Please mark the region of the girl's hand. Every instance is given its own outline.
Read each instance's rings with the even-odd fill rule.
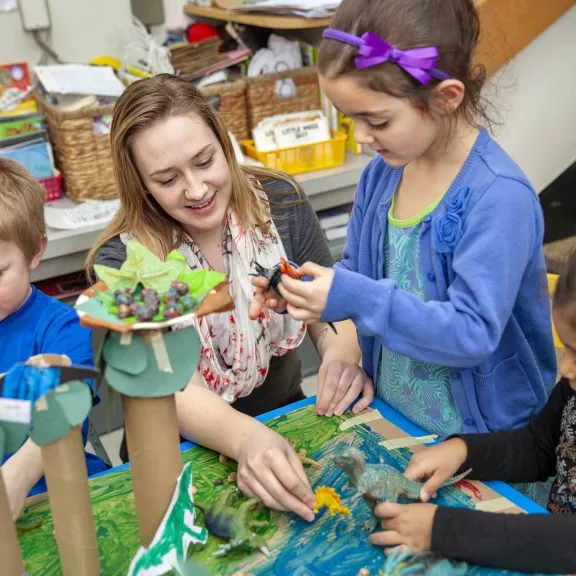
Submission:
[[[313,263],[307,262],[296,271],[302,276],[312,276],[314,280],[304,282],[300,280],[295,280],[284,274],[278,289],[288,304],[287,309],[290,315],[296,320],[303,321],[309,323],[319,321],[324,311],[334,276],[334,269],[326,268]]]
[[[467,457],[467,448],[465,442],[459,438],[453,438],[447,441],[425,449],[413,455],[404,475],[411,480],[419,481],[425,478],[429,478],[422,487],[420,499],[424,502],[431,498],[436,497],[436,492],[443,482],[455,474],[464,463]]]
[[[248,497],[259,497],[265,506],[282,511],[292,511],[308,521],[312,521],[314,517],[315,497],[311,489],[300,460],[288,442],[278,434],[263,426],[259,426],[256,432],[243,441],[239,453],[237,483],[241,491]]]
[[[281,298],[275,291],[266,289],[268,282],[267,278],[261,277],[253,277],[251,281],[253,286],[256,288],[256,294],[250,305],[249,312],[249,318],[253,320],[257,320],[264,306],[278,313],[282,313],[286,311],[287,302]]]
[[[327,359],[322,362],[318,376],[318,389],[316,405],[316,414],[330,416],[343,414],[357,397],[362,393],[362,399],[357,402],[352,410],[353,414],[358,414],[367,407],[374,399],[373,383],[362,367],[356,362],[337,359]]]
[[[372,544],[382,546],[406,546],[416,552],[424,552],[430,550],[431,546],[433,521],[437,506],[430,504],[414,504],[402,505],[390,502],[377,505],[374,513],[382,519],[383,531],[371,535],[369,539]]]

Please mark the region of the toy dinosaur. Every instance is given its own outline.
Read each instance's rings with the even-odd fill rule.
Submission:
[[[332,517],[336,512],[338,512],[343,515],[349,515],[351,510],[341,505],[340,496],[333,488],[322,486],[318,486],[315,491],[316,501],[316,505],[313,511],[315,515],[321,508],[326,507]]]
[[[348,484],[356,489],[373,512],[376,505],[380,502],[397,502],[400,497],[419,501],[422,483],[413,481],[407,478],[394,468],[385,464],[367,464],[364,455],[357,448],[347,447],[338,450],[333,457],[333,463],[348,475]],[[471,471],[469,470],[461,475],[450,478],[443,483],[441,487],[453,485],[463,479]],[[363,528],[372,531],[377,527],[377,519],[373,513],[370,521],[364,524]]]
[[[307,453],[306,450],[301,448],[297,452],[296,449],[297,444],[296,440],[291,442],[292,447],[297,453],[298,458],[299,458],[302,463],[303,464],[307,464],[317,466],[322,466],[318,462],[306,456]]]
[[[389,554],[382,569],[379,571],[378,576],[414,576],[418,575],[429,576],[464,576],[468,570],[468,564],[461,562],[454,562],[431,552],[422,553],[412,556],[412,550],[400,547]]]
[[[248,516],[250,510],[260,502],[260,498],[251,498],[241,503],[237,509],[233,505],[238,492],[235,486],[229,486],[220,493],[216,502],[212,504],[195,501],[194,505],[203,512],[206,526],[211,533],[230,542],[219,545],[219,550],[213,553],[214,556],[222,556],[233,549],[252,551],[257,549],[267,556],[270,555],[266,541],[253,531],[266,527],[269,522],[263,521],[250,520]]]
[[[281,257],[280,263],[272,268],[267,268],[261,265],[257,262],[254,262],[253,265],[256,271],[255,273],[250,273],[250,276],[260,277],[261,276],[268,280],[267,289],[268,291],[272,289],[278,293],[278,286],[281,280],[281,276],[284,274],[294,279],[305,281],[310,281],[314,278],[307,276],[302,276],[296,271],[297,265]],[[332,322],[327,323],[336,335],[337,334],[337,330]]]

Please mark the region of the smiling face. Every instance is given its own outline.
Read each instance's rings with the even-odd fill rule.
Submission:
[[[424,155],[442,136],[444,127],[436,122],[431,115],[418,108],[408,99],[393,97],[385,93],[374,91],[364,86],[351,75],[333,77],[320,75],[320,84],[324,92],[337,109],[354,121],[355,137],[358,143],[363,144],[382,155],[386,162],[392,167],[403,167],[416,158]]]
[[[143,185],[165,212],[181,224],[185,231],[193,237],[217,229],[221,232],[230,199],[232,187],[231,174],[222,147],[215,134],[198,115],[180,115],[159,121],[136,135],[131,146],[132,155]]]

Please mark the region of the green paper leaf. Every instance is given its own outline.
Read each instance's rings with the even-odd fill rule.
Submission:
[[[113,323],[119,323],[120,321],[116,316],[107,310],[99,300],[98,298],[90,298],[89,300],[81,304],[75,306],[76,310],[84,312],[89,316],[102,321]]]
[[[143,373],[147,368],[149,360],[146,351],[146,345],[141,337],[137,337],[133,334],[131,343],[127,345],[121,344],[114,338],[108,337],[104,343],[103,356],[107,365],[112,367],[131,376],[137,376]]]
[[[92,393],[88,384],[78,380],[69,382],[44,395],[35,402],[33,409],[33,428],[30,435],[35,444],[42,446],[49,444],[66,436],[72,428],[83,423],[87,417],[92,406]]]
[[[119,343],[121,336],[118,332],[110,332],[106,342],[105,355],[115,359],[115,365],[107,364],[105,370],[105,376],[108,384],[118,392],[127,396],[147,398],[168,396],[184,389],[197,368],[200,351],[200,345],[198,335],[192,326],[175,331],[171,331],[163,335],[164,341],[170,361],[172,372],[163,372],[159,370],[152,345],[144,342],[140,333],[134,331],[132,341],[129,345]],[[143,354],[146,358],[146,370],[137,374],[131,374],[132,367],[128,363],[138,361],[137,354]],[[133,346],[136,351],[134,355],[130,350]],[[118,348],[113,353],[111,348]]]
[[[187,264],[185,259],[183,255],[180,251],[176,250],[174,250],[169,253],[167,257],[167,261],[178,261],[182,263],[184,267],[184,271],[187,267]]]
[[[199,299],[205,295],[221,283],[226,280],[226,275],[222,273],[212,271],[205,269],[197,270],[198,271],[185,272],[180,275],[178,279],[188,284],[191,293],[194,298]]]
[[[113,292],[117,289],[123,290],[126,288],[135,289],[136,279],[132,274],[127,274],[127,272],[121,268],[120,270],[102,265],[95,265],[94,270],[99,280],[104,281],[111,292]]]

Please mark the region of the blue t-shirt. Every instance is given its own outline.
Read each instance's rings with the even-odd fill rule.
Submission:
[[[68,356],[74,365],[94,365],[91,338],[91,330],[80,325],[78,316],[74,309],[43,293],[32,287],[31,295],[20,309],[0,322],[0,374],[6,373],[17,363],[25,362],[30,357],[39,354],[62,354]],[[89,476],[102,471],[107,468],[103,461],[92,454],[86,453],[86,462]],[[30,495],[46,491],[45,479],[42,478],[31,491]],[[82,427],[83,440],[86,442],[88,426],[87,420]],[[10,456],[6,454],[4,461]]]

